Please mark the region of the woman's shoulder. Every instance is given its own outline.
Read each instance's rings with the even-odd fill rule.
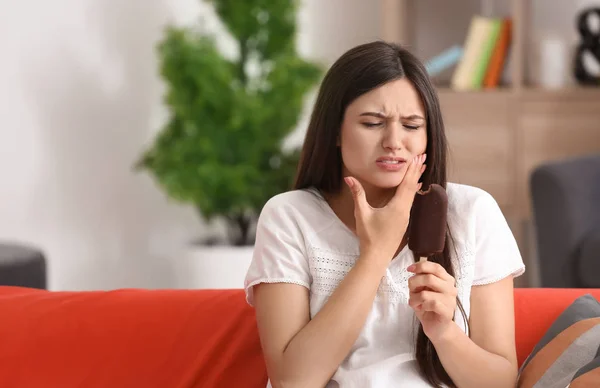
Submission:
[[[448,222],[457,235],[463,235],[463,238],[467,238],[475,233],[483,227],[492,228],[498,224],[498,222],[505,223],[505,218],[503,213],[494,197],[488,192],[478,187],[463,184],[453,183],[448,183],[446,188],[448,196]]]
[[[446,190],[448,194],[449,201],[458,202],[459,200],[464,198],[468,202],[472,202],[473,200],[477,200],[481,198],[488,199],[493,199],[490,193],[483,189],[479,187],[458,183],[452,182],[448,182]]]
[[[486,210],[499,207],[495,199],[490,193],[479,187],[456,183],[448,183],[446,189],[448,197],[448,207],[449,213],[454,213],[457,215],[472,217],[481,209]]]
[[[276,212],[282,211],[287,212],[301,212],[321,207],[322,198],[319,193],[319,192],[313,189],[303,189],[299,190],[292,190],[280,193],[270,198],[265,204],[261,212],[261,213]]]
[[[320,193],[315,189],[302,189],[300,190],[293,190],[281,193],[274,196],[267,201],[261,211],[259,222],[267,222],[271,220],[283,220],[290,221],[297,224],[319,225],[326,217],[326,203]]]

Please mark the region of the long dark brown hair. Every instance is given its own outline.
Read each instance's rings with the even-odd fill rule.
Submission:
[[[331,67],[323,79],[312,114],[301,153],[294,189],[302,189],[315,188],[323,193],[332,194],[339,193],[342,187],[342,158],[337,142],[346,108],[358,97],[391,81],[406,78],[411,81],[418,92],[426,110],[427,134],[427,168],[422,177],[423,189],[434,183],[446,188],[447,180],[446,174],[447,142],[438,97],[424,67],[416,57],[399,45],[379,41],[358,46],[346,52]],[[421,374],[431,384],[439,388],[442,383],[452,387],[456,386],[445,370],[433,345],[419,323],[416,345],[416,357]],[[449,274],[454,276],[455,272],[452,263],[449,248],[451,236],[447,227],[447,242],[442,254],[435,255],[429,259],[442,265]],[[457,297],[457,305],[468,328],[468,321],[462,305]]]

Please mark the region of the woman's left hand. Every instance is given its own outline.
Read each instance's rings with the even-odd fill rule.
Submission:
[[[440,264],[428,261],[424,261],[415,263],[407,268],[408,271],[416,274],[408,279],[408,284],[410,295],[409,304],[415,312],[423,327],[424,332],[433,343],[442,338],[446,333],[450,332],[449,328],[455,324],[453,320],[456,307],[457,290],[455,286],[455,279],[450,275],[446,271]]]

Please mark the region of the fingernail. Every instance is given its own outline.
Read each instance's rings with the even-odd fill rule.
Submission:
[[[349,178],[351,177],[344,177],[344,179],[347,185],[351,188],[353,187],[353,183],[352,179]]]
[[[427,158],[427,154],[423,154],[422,157],[422,162],[425,162],[426,158]]]
[[[408,268],[407,266],[407,271],[413,272],[415,270],[416,266],[417,265],[414,264],[410,265]]]

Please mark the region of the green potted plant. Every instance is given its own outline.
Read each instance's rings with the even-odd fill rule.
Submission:
[[[214,37],[195,28],[168,26],[158,48],[161,75],[166,83],[165,101],[170,114],[168,121],[149,147],[142,154],[135,166],[150,173],[161,188],[173,199],[193,206],[206,221],[221,219],[226,221],[228,235],[226,243],[233,246],[252,246],[254,241],[253,226],[264,204],[273,195],[290,189],[298,158],[298,150],[284,151],[281,144],[297,125],[307,92],[317,83],[322,74],[321,66],[301,59],[295,49],[297,0],[205,0],[213,5],[218,16],[237,43],[239,50],[236,60],[227,59],[217,48]]]

